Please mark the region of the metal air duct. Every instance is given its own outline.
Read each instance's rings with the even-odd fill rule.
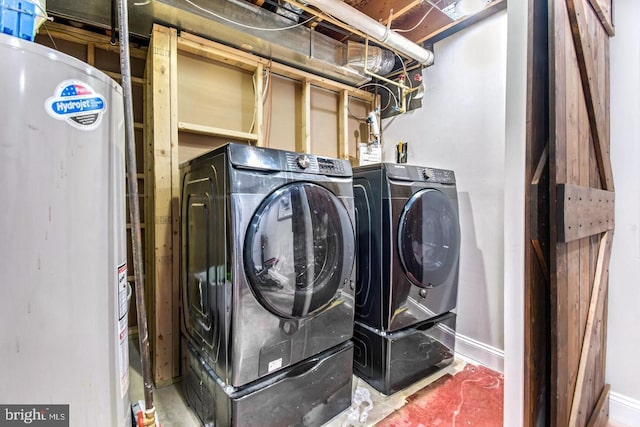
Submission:
[[[329,15],[368,35],[379,42],[426,66],[432,65],[434,61],[434,56],[432,52],[425,49],[413,42],[386,27],[368,16],[339,0],[305,0],[305,3],[316,7]]]
[[[153,22],[172,27],[216,41],[317,74],[358,87],[371,78],[345,65],[346,45],[303,25],[281,31],[264,31],[259,28],[291,27],[291,20],[268,11],[243,0],[141,0],[137,3],[129,2],[130,33],[148,38],[152,30]],[[49,14],[110,29],[110,2],[102,0],[47,0],[47,9]],[[242,26],[231,24],[229,20],[242,23]]]

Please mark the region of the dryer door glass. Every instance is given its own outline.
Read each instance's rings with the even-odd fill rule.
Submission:
[[[349,278],[353,265],[354,237],[351,223],[347,210],[339,199],[325,188],[315,184],[297,182],[280,188],[265,199],[256,212],[249,225],[245,239],[244,255],[245,271],[252,290],[262,305],[271,312],[286,318],[300,318],[309,316],[320,311],[332,302],[345,278]]]
[[[399,222],[398,239],[398,249],[402,264],[408,277],[414,284],[424,287],[434,287],[443,284],[457,265],[460,245],[460,234],[457,214],[452,207],[450,200],[440,191],[432,189],[418,191],[410,199],[405,206]]]

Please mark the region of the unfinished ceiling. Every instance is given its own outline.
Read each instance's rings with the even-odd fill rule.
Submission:
[[[466,22],[471,23],[506,6],[506,0],[469,0],[483,5],[477,16],[466,15],[457,7],[461,0],[342,0],[347,4],[376,21],[381,23],[415,43],[419,44],[432,42],[440,39],[442,35],[459,24]],[[304,22],[310,19],[309,23],[305,24],[339,41],[350,40],[360,41],[358,35],[350,31],[348,27],[349,22],[345,22],[341,25],[329,20],[324,19],[323,12],[312,7],[306,7],[307,3],[301,0],[244,0],[266,9],[297,22]],[[315,13],[317,19],[312,19]]]
[[[390,64],[386,71],[377,71],[380,75],[390,76],[394,72],[411,67],[429,66],[433,61],[433,54],[421,47],[443,38],[468,25],[505,7],[508,0],[446,0],[347,0],[348,8],[338,0],[199,0],[128,0],[129,28],[132,34],[146,38],[150,36],[152,25],[157,23],[184,31],[352,85],[359,86],[370,80],[372,75],[366,67],[355,67],[349,56],[349,41],[368,46],[376,44],[392,53],[389,60],[379,56],[372,59]],[[110,2],[103,0],[47,0],[47,12],[56,19],[66,19],[81,25],[87,24],[108,29],[116,25],[112,19]],[[484,7],[478,14],[460,17],[455,15],[459,1],[482,2]],[[363,17],[369,26],[376,27],[383,36],[376,38],[354,24]],[[331,10],[330,5],[349,10],[345,16],[332,16],[325,10]],[[373,58],[365,53],[363,63]]]

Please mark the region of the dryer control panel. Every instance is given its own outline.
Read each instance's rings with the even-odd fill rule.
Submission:
[[[453,171],[449,170],[438,169],[420,166],[400,164],[386,163],[385,168],[389,177],[393,179],[412,181],[423,181],[448,184],[455,184],[455,175]]]

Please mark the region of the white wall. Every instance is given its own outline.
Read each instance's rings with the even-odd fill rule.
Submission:
[[[503,293],[504,255],[505,118],[507,13],[502,11],[440,42],[435,45],[436,64],[424,70],[425,91],[422,108],[399,117],[383,121],[383,157],[385,161],[395,162],[395,144],[399,141],[408,142],[408,163],[455,170],[457,178],[462,237],[457,332],[478,342],[489,353],[487,357],[501,360],[478,360],[502,371],[502,351],[504,347]],[[458,350],[464,355],[474,341],[458,340]],[[465,354],[477,360],[477,354]]]
[[[616,192],[616,227],[611,257],[609,291],[609,312],[606,379],[612,386],[611,417],[630,426],[640,426],[640,366],[638,357],[640,353],[640,149],[640,27],[637,22],[640,15],[640,3],[636,0],[615,0],[615,15],[616,35],[611,40],[610,62],[611,74],[611,154]]]

